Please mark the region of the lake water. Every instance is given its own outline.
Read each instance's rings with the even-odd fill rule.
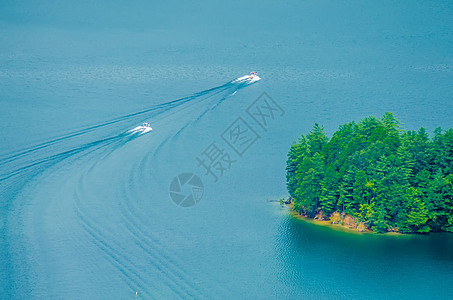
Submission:
[[[392,110],[406,129],[453,127],[453,5],[451,1],[344,1],[229,1],[222,4],[203,0],[191,2],[105,1],[1,1],[0,15],[0,299],[55,298],[104,299],[151,298],[353,298],[452,298],[453,294],[453,235],[435,234],[424,236],[386,236],[344,233],[291,218],[288,211],[276,201],[285,195],[285,160],[291,142],[318,122],[331,135],[340,124]],[[172,201],[173,179],[184,179],[186,173],[197,175],[202,183],[194,206],[182,207]],[[256,70],[263,80],[250,85],[231,81]],[[150,122],[154,131],[141,135],[127,132],[143,122]],[[203,165],[216,153],[218,160],[208,171]],[[234,135],[234,129],[247,131],[246,137]],[[191,192],[187,183],[177,195]],[[256,115],[257,103],[264,115]]]

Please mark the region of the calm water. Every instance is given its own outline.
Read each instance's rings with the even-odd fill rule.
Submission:
[[[290,143],[316,123],[322,124],[330,135],[343,123],[392,110],[407,129],[453,127],[453,51],[453,5],[451,1],[346,1],[230,1],[216,5],[210,1],[150,3],[143,1],[1,1],[0,12],[0,298],[100,298],[155,298],[453,298],[453,235],[443,234],[396,237],[342,233],[293,219],[275,200],[285,195],[285,160]],[[187,172],[200,176],[205,189],[200,203],[190,208],[179,207],[170,199],[169,186],[175,175]],[[214,141],[229,157],[229,168],[216,180],[196,161]],[[262,128],[246,111],[264,91],[282,108]],[[225,141],[234,122],[247,122],[255,142],[238,154]],[[258,71],[263,80],[249,86],[231,81],[253,70]],[[144,121],[151,122],[153,132],[139,136],[126,132]]]

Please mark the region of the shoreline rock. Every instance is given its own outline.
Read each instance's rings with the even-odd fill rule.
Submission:
[[[343,213],[336,211],[329,215],[326,215],[319,207],[318,211],[314,217],[310,217],[306,214],[300,213],[294,210],[292,199],[288,198],[289,201],[284,203],[290,205],[292,211],[300,217],[306,219],[313,221],[315,223],[319,222],[318,225],[325,225],[329,224],[332,225],[336,225],[347,229],[361,233],[374,233],[372,229],[368,227],[365,223],[357,220],[351,215]],[[399,233],[397,228],[394,228],[395,229],[389,232],[393,233]]]

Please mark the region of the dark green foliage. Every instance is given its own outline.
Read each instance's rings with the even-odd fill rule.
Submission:
[[[423,127],[417,131],[405,131],[400,128],[400,122],[390,113],[386,113],[382,118],[368,117],[357,123],[352,122],[340,126],[329,141],[322,127],[316,124],[311,132],[293,144],[288,154],[287,167],[287,188],[294,201],[295,210],[312,217],[321,209],[328,215],[336,211],[352,215],[360,222],[379,233],[398,228],[399,232],[412,233],[423,233],[433,231],[453,231],[453,129],[444,131],[440,128],[436,129],[431,140]]]

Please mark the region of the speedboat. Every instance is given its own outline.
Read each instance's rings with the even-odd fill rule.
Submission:
[[[246,75],[238,78],[234,81],[232,82],[246,82],[248,84],[254,83],[255,82],[261,80],[261,79],[257,74],[256,72],[251,72],[250,75]]]
[[[148,132],[152,131],[152,129],[149,123],[143,123],[142,125],[138,126],[133,129],[129,130],[129,132],[133,133],[137,133],[144,134]]]

